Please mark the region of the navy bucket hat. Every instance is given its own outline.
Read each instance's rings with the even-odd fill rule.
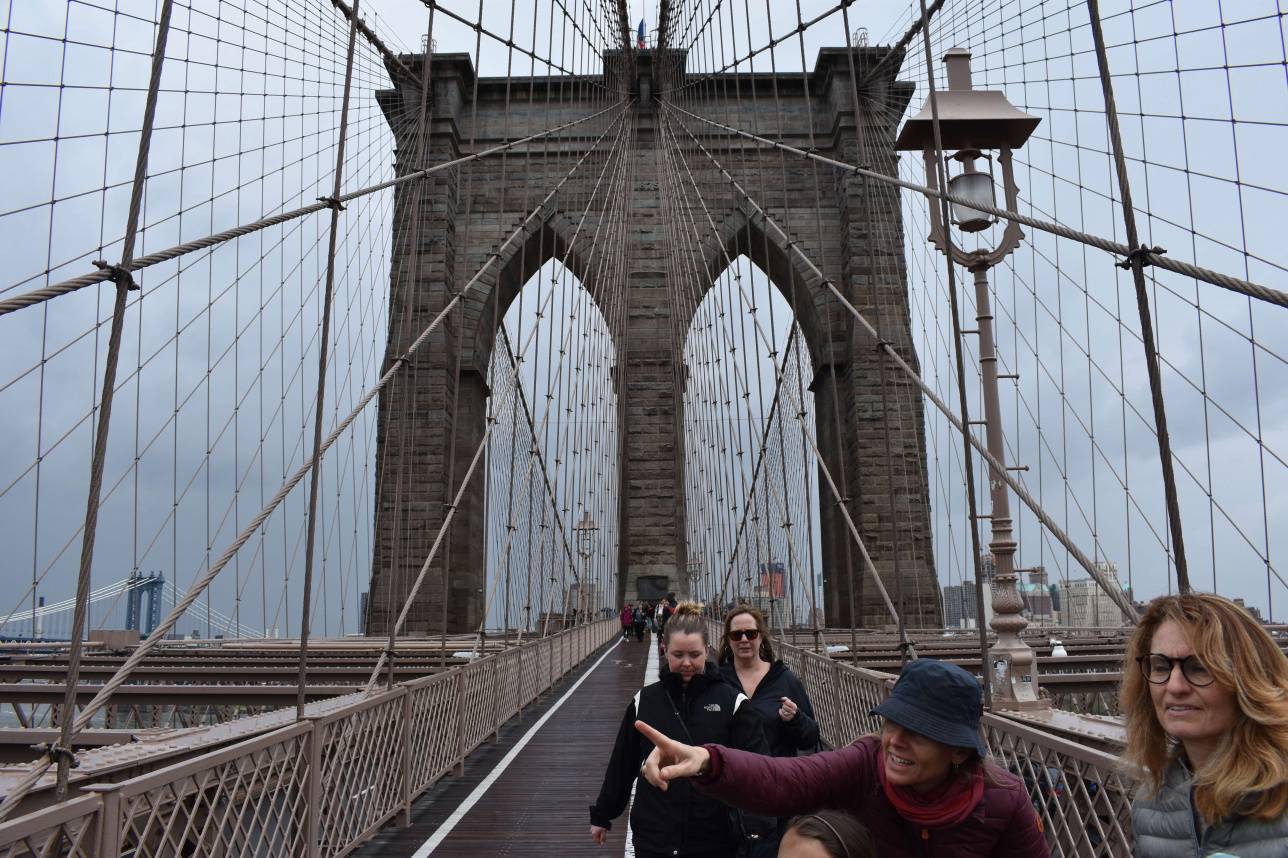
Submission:
[[[961,667],[932,659],[918,659],[905,664],[889,698],[870,711],[910,730],[945,745],[973,750],[983,757],[987,756],[987,748],[978,732],[982,709],[982,690],[977,679]]]

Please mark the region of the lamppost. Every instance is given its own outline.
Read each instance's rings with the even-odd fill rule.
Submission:
[[[992,150],[1001,171],[1006,210],[1016,211],[1018,194],[1012,166],[1011,150],[1022,147],[1041,120],[1016,109],[1000,91],[972,89],[969,51],[954,47],[944,55],[949,87],[932,95],[937,109],[942,147],[962,168],[946,182],[950,195],[995,208]],[[1018,591],[1014,561],[1017,545],[1013,535],[1008,489],[1002,475],[990,464],[991,536],[989,547],[996,568],[990,586],[993,615],[990,624],[998,636],[989,653],[994,706],[1016,709],[1044,707],[1047,703],[1039,698],[1039,683],[1034,654],[1019,634],[1029,624],[1021,614],[1024,604]],[[968,250],[949,238],[937,201],[930,202],[930,241],[954,263],[971,270],[974,280],[977,328],[987,450],[998,463],[1006,463],[1000,410],[994,329],[987,272],[1017,248],[1024,235],[1015,221],[1007,222],[996,248]],[[902,151],[922,150],[928,187],[938,190],[932,104],[929,99],[918,115],[905,123],[895,147]],[[996,223],[995,216],[963,204],[950,203],[951,222],[963,233],[979,233]],[[975,164],[980,157],[988,161],[988,172],[981,172]]]
[[[702,601],[698,593],[700,580],[702,576],[702,572],[703,564],[701,560],[689,561],[686,570],[686,582],[690,599],[697,601]]]
[[[582,517],[573,528],[576,539],[578,553],[582,560],[583,568],[578,585],[580,608],[583,619],[588,616],[589,604],[588,583],[590,560],[592,555],[598,527],[588,511],[584,511]]]

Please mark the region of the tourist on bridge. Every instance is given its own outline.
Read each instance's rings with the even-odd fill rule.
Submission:
[[[665,657],[658,681],[645,686],[627,706],[597,801],[590,807],[591,835],[596,844],[605,844],[610,824],[625,810],[635,787],[630,819],[635,855],[644,858],[659,856],[687,856],[691,858],[730,858],[739,852],[740,838],[729,807],[683,783],[665,791],[642,779],[642,765],[654,745],[634,728],[642,722],[653,726],[656,737],[677,736],[689,742],[720,742],[760,755],[768,750],[760,720],[742,695],[720,678],[716,665],[708,661],[707,623],[696,604],[682,603],[675,610],[664,631]]]
[[[771,756],[792,757],[799,751],[814,751],[818,745],[819,731],[808,696],[799,680],[782,661],[776,660],[763,614],[755,608],[744,604],[736,606],[726,614],[718,659],[722,677],[750,699],[751,706],[761,718]],[[759,840],[750,853],[751,858],[774,858],[787,818],[763,817],[742,813],[741,820],[745,832],[757,835]]]
[[[819,813],[795,817],[788,824],[777,854],[778,858],[876,858],[876,852],[870,834],[858,819],[847,813],[835,810],[826,810]]]
[[[628,640],[631,632],[635,613],[628,602],[622,609],[620,615],[620,623],[622,630],[622,636],[623,640]]]
[[[647,610],[643,603],[638,603],[634,610],[632,623],[637,642],[643,641],[648,618]]]
[[[1282,858],[1288,854],[1288,659],[1265,629],[1239,605],[1211,593],[1164,596],[1151,602],[1128,643],[1120,702],[1128,728],[1127,756],[1143,768],[1147,779],[1132,805],[1137,858],[1204,856],[1221,852],[1245,858]]]
[[[871,832],[883,858],[1048,858],[1049,851],[1040,821],[1021,779],[990,762],[979,732],[982,693],[977,679],[961,667],[925,658],[906,664],[889,698],[872,711],[885,719],[880,735],[863,737],[846,748],[800,757],[767,757],[713,744],[682,743],[661,734],[642,721],[635,726],[656,746],[643,765],[645,779],[660,789],[672,788],[692,777],[701,792],[753,813],[780,815],[814,813],[823,808],[841,808],[855,814]]]

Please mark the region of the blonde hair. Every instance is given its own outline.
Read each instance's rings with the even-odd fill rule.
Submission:
[[[678,604],[674,609],[663,630],[664,641],[668,643],[672,634],[689,634],[696,633],[701,635],[703,643],[709,645],[707,624],[703,616],[703,606],[697,602],[687,601]]]
[[[744,614],[751,616],[755,622],[759,635],[760,643],[758,653],[761,659],[771,664],[775,659],[772,643],[769,639],[769,631],[763,613],[756,608],[746,604],[738,604],[725,615],[723,627],[723,635],[719,647],[718,662],[722,663],[734,657],[729,642],[729,635],[733,619]]]
[[[1209,823],[1236,813],[1269,822],[1288,812],[1288,659],[1261,625],[1239,605],[1215,594],[1186,594],[1153,599],[1129,641],[1124,660],[1121,705],[1127,723],[1127,758],[1147,769],[1148,786],[1155,795],[1162,784],[1165,769],[1177,751],[1156,717],[1148,682],[1136,659],[1148,654],[1156,632],[1163,623],[1173,621],[1184,630],[1195,653],[1220,687],[1233,693],[1240,714],[1211,759],[1193,775],[1195,807]]]

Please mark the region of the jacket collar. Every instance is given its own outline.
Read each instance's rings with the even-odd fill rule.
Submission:
[[[659,669],[659,679],[668,692],[674,695],[684,692],[691,693],[697,693],[714,682],[722,682],[719,669],[713,661],[707,660],[704,672],[693,677],[687,687],[681,682],[679,675],[671,672],[665,659],[662,659]]]
[[[758,689],[762,687],[768,687],[781,675],[787,670],[786,665],[780,660],[776,660],[770,664],[769,670],[758,686]],[[733,658],[728,658],[720,664],[719,669],[721,677],[741,689],[741,685],[738,679],[735,664]]]

